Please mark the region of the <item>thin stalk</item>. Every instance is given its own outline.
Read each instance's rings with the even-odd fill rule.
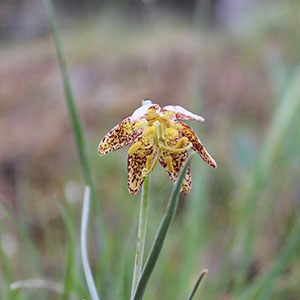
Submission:
[[[198,276],[192,290],[187,299],[188,300],[192,300],[202,280],[207,273],[208,271],[209,270],[205,269],[201,271]]]
[[[148,215],[149,193],[149,188],[150,176],[146,176],[144,181],[142,189],[141,199],[140,206],[139,223],[138,230],[136,250],[133,275],[131,293],[131,299],[133,298],[143,266],[144,251],[146,238],[147,225]]]
[[[269,131],[265,139],[259,155],[258,160],[251,177],[249,186],[246,187],[245,196],[240,202],[243,203],[240,222],[239,226],[238,241],[236,241],[242,245],[242,253],[240,265],[240,268],[235,276],[235,288],[238,293],[245,283],[247,271],[249,267],[251,260],[253,248],[255,232],[255,225],[254,227],[256,209],[260,194],[263,189],[272,170],[272,167],[276,160],[278,153],[281,149],[290,125],[296,118],[299,113],[300,107],[300,67],[297,67],[292,77],[284,95],[278,107],[270,126]],[[243,242],[239,242],[241,238]]]
[[[98,295],[93,277],[88,259],[87,248],[88,223],[89,218],[90,196],[90,189],[87,185],[84,195],[83,208],[81,226],[81,255],[84,272],[89,292],[92,300],[99,300],[99,296]]]
[[[174,186],[170,195],[166,211],[161,222],[152,246],[145,263],[137,285],[134,295],[132,299],[135,300],[139,300],[143,299],[144,293],[149,280],[155,266],[166,237],[167,232],[175,214],[177,209],[180,190],[185,174],[191,158],[195,155],[192,154],[187,160],[184,165]]]
[[[70,297],[73,287],[75,279],[75,275],[76,255],[75,256],[76,248],[76,240],[74,230],[76,227],[68,207],[63,205],[58,199],[56,202],[59,208],[62,219],[64,223],[66,229],[67,243],[66,266],[65,270],[64,289],[62,299],[66,300],[70,299]]]
[[[265,272],[258,276],[250,287],[245,288],[240,296],[235,298],[239,300],[253,300],[251,299],[264,300],[271,299],[274,292],[274,287],[279,277],[283,276],[284,272],[288,269],[291,263],[297,256],[300,250],[300,236],[299,234],[300,224],[298,219],[288,239],[273,262]]]
[[[22,280],[14,282],[11,284],[10,285],[10,289],[13,290],[24,288],[35,289],[45,289],[54,292],[58,294],[62,294],[64,289],[63,285],[59,283],[48,280],[42,279],[31,279],[27,280]]]
[[[61,40],[57,23],[54,13],[51,0],[44,0],[46,5],[50,24],[52,30],[56,52],[59,64],[63,85],[65,97],[73,130],[78,153],[82,170],[87,183],[89,187],[92,180],[89,163],[88,163],[85,146],[84,136],[79,116],[76,108],[73,94],[69,77],[67,65],[65,57],[63,52]]]
[[[82,126],[75,103],[72,89],[69,77],[67,63],[64,54],[61,40],[51,0],[44,0],[47,9],[49,21],[53,35],[56,53],[59,64],[61,76],[63,84],[64,92],[70,119],[72,127],[78,154],[82,171],[86,184],[90,186],[91,192],[91,199],[93,210],[97,215],[96,222],[100,224],[96,224],[97,230],[100,234],[101,245],[106,246],[106,239],[103,224],[101,224],[100,209],[99,204],[96,200],[95,186],[93,181],[92,174],[89,162],[87,156],[86,145]]]

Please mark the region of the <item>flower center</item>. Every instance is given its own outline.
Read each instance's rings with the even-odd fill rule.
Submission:
[[[172,157],[172,153],[177,153],[184,152],[190,149],[192,145],[186,137],[180,137],[178,130],[176,128],[176,124],[171,119],[172,116],[170,112],[165,113],[161,115],[157,114],[155,110],[149,109],[145,116],[147,121],[143,125],[145,128],[140,139],[131,146],[128,151],[129,155],[137,154],[146,158],[145,166],[142,172],[144,177],[151,173],[157,162],[160,155],[162,156],[166,162],[168,171],[170,172],[174,172]],[[152,149],[151,154],[146,150]]]

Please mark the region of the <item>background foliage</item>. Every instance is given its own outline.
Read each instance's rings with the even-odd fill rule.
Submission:
[[[139,204],[139,197],[130,197],[126,187],[126,150],[99,159],[96,151],[99,140],[110,128],[140,105],[141,98],[150,98],[160,104],[178,104],[204,116],[207,121],[199,126],[191,123],[218,163],[218,169],[212,171],[198,157],[192,161],[193,187],[191,194],[180,198],[179,208],[145,295],[145,299],[186,299],[198,272],[205,267],[209,270],[195,299],[298,299],[299,291],[299,198],[300,95],[299,54],[299,1],[283,1],[240,1],[236,1],[193,2],[186,8],[164,1],[126,2],[126,9],[116,1],[111,5],[82,1],[77,7],[67,2],[55,3],[75,100],[86,135],[85,144],[95,184],[98,209],[93,211],[89,242],[90,259],[101,299],[129,299]],[[0,5],[1,24],[0,73],[0,168],[0,292],[3,299],[89,299],[79,254],[80,221],[84,183],[66,105],[56,56],[46,16],[46,9],[40,1],[33,1],[35,14],[21,2],[3,1]],[[149,249],[166,204],[172,185],[161,169],[157,168],[152,177],[148,245]],[[43,289],[23,289],[12,291],[8,287],[15,280],[42,278],[61,284],[65,291],[62,295]],[[103,230],[106,236],[106,241],[98,237]]]

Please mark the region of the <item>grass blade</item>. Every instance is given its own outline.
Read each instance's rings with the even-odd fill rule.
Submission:
[[[202,280],[207,273],[208,271],[209,270],[206,269],[202,270],[198,276],[193,288],[190,294],[187,299],[188,300],[192,300]]]
[[[42,279],[30,279],[28,280],[23,280],[17,281],[13,283],[10,285],[10,289],[13,290],[24,288],[26,288],[33,289],[31,288],[38,289],[43,289],[48,290],[52,292],[54,292],[58,294],[62,294],[63,292],[63,285],[59,283],[48,280]]]
[[[243,294],[237,299],[241,300],[250,300],[254,299],[261,300],[266,300],[271,298],[272,294],[272,288],[276,280],[287,268],[291,260],[296,257],[300,250],[299,221],[295,226],[290,238],[286,244],[280,252],[277,259],[275,259],[273,263],[268,270],[259,277],[257,279],[252,286],[245,290]]]
[[[98,214],[95,222],[97,222],[97,230],[100,234],[100,239],[102,245],[106,246],[106,238],[103,224],[99,221],[103,219],[99,216],[100,212],[100,209],[98,201],[96,201],[96,197],[95,188],[93,180],[90,165],[87,156],[86,145],[83,131],[81,122],[76,108],[73,94],[69,77],[67,65],[66,60],[64,56],[63,50],[56,19],[54,13],[51,0],[44,0],[47,10],[50,24],[53,34],[56,52],[59,63],[60,71],[62,79],[65,97],[69,114],[70,119],[72,126],[77,150],[83,175],[85,179],[86,183],[91,189],[91,196],[93,211]]]
[[[87,249],[87,234],[88,234],[87,230],[89,217],[90,195],[90,188],[87,186],[85,190],[83,205],[82,219],[81,226],[81,254],[83,267],[85,276],[87,283],[88,289],[92,300],[99,300],[99,298],[94,281],[91,270],[88,260]]]
[[[172,220],[176,212],[177,207],[178,203],[180,189],[188,166],[191,158],[194,155],[192,154],[185,163],[175,184],[173,188],[169,199],[167,208],[160,225],[148,256],[136,289],[133,299],[136,300],[142,300],[143,296],[150,277],[154,268],[161,250],[168,230]]]
[[[32,254],[27,257],[26,256],[26,260],[30,260],[31,265],[36,266],[38,270],[43,265],[41,261],[41,258],[36,246],[33,241],[31,236],[30,235],[30,230],[29,230],[27,225],[23,223],[21,223],[19,219],[14,216],[1,202],[0,205],[0,209],[4,216],[16,229],[16,230],[20,236],[20,238],[22,241],[26,250],[27,251]]]
[[[135,290],[136,289],[143,265],[144,251],[146,239],[147,225],[148,215],[149,193],[149,186],[150,176],[147,176],[144,181],[142,189],[142,192],[140,204],[140,208],[139,221],[137,241],[135,257],[133,276],[132,283],[131,294],[131,298],[133,298]]]
[[[286,92],[277,109],[264,142],[249,184],[245,193],[244,199],[240,201],[243,205],[242,210],[237,228],[239,228],[238,238],[243,240],[237,242],[242,244],[242,260],[240,265],[240,269],[237,273],[235,287],[237,291],[242,287],[245,281],[248,268],[252,255],[252,250],[254,235],[254,217],[260,193],[264,186],[270,173],[279,151],[280,150],[286,134],[292,121],[294,121],[300,110],[300,66],[295,71],[286,90]]]
[[[63,52],[56,19],[54,15],[53,6],[52,8],[51,0],[45,0],[49,17],[51,27],[53,34],[56,52],[59,63],[60,70],[63,83],[63,86],[68,109],[77,148],[83,173],[88,185],[91,185],[92,179],[90,169],[86,153],[84,137],[81,123],[78,114],[74,101],[74,98],[69,78],[68,72],[67,65]]]
[[[61,216],[66,227],[67,239],[67,256],[65,276],[64,285],[63,297],[62,298],[67,300],[70,299],[71,292],[74,285],[74,281],[76,254],[76,247],[75,236],[74,231],[75,225],[68,209],[63,206],[59,201],[56,201],[57,204],[59,208]]]

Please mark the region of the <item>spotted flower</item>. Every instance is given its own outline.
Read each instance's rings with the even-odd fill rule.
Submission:
[[[153,103],[149,100],[145,100],[142,106],[136,110],[131,116],[126,118],[109,131],[100,142],[97,153],[101,156],[124,147],[125,146],[131,144],[128,150],[128,190],[132,195],[136,194],[141,187],[146,176],[150,174],[156,165],[158,161],[166,171],[173,182],[175,182],[184,163],[189,155],[189,150],[191,149],[198,153],[205,162],[212,167],[216,168],[217,164],[204,147],[196,134],[191,127],[180,120],[189,120],[204,121],[203,118],[188,111],[182,107],[169,105],[162,108],[158,105]],[[182,193],[188,193],[191,189],[191,172],[189,166],[188,168],[181,189]]]

